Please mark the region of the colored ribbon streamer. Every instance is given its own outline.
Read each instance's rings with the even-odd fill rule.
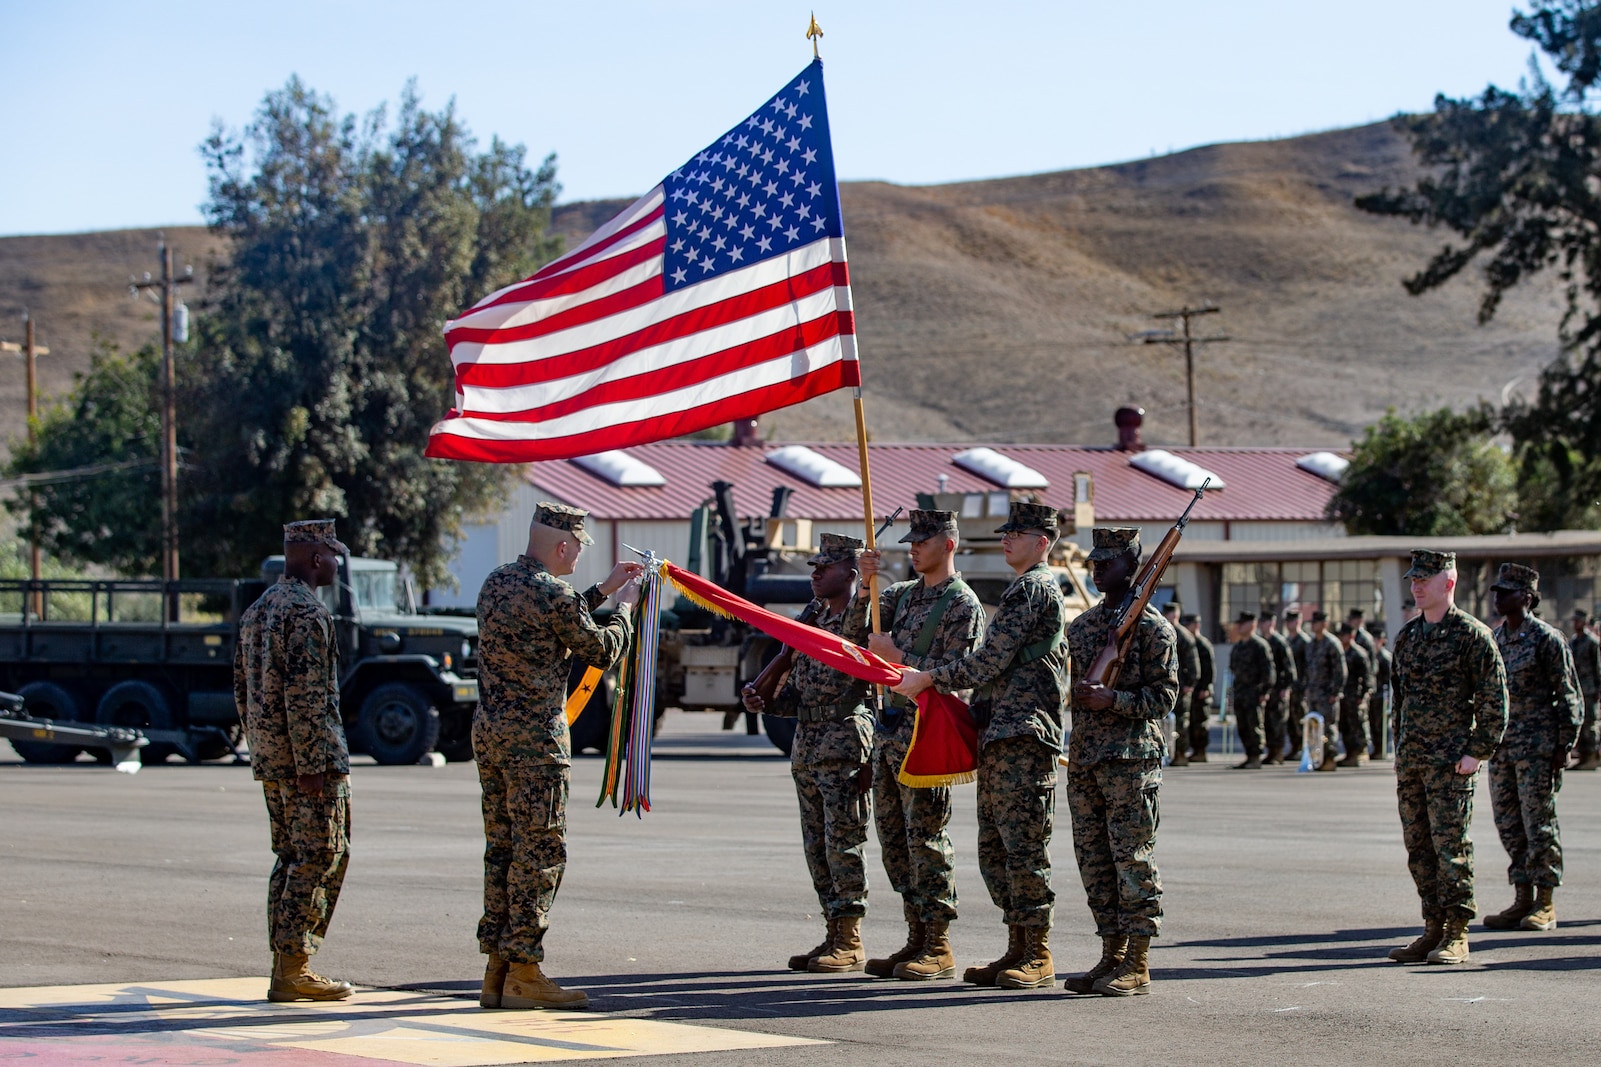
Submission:
[[[575,723],[598,686],[603,674],[602,668],[588,666],[578,686],[569,696],[565,706],[565,717],[569,726]]]

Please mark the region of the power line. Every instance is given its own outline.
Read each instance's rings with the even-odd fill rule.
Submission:
[[[1198,444],[1198,424],[1196,404],[1194,361],[1193,348],[1195,344],[1228,342],[1230,338],[1225,335],[1206,337],[1193,337],[1190,319],[1220,312],[1220,308],[1214,304],[1209,303],[1195,308],[1186,306],[1174,311],[1158,313],[1152,317],[1161,320],[1179,319],[1182,323],[1182,336],[1174,335],[1173,331],[1149,331],[1138,336],[1146,344],[1182,345],[1185,353],[1186,376],[1189,416],[1189,445],[1195,448]]]

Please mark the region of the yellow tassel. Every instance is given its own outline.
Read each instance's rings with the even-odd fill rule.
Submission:
[[[727,618],[735,618],[727,610],[711,602],[672,578],[671,572],[667,570],[664,563],[662,573],[679,593],[693,603],[720,616]]]
[[[976,770],[944,775],[910,775],[903,769],[897,774],[897,780],[902,784],[912,788],[935,788],[974,783],[976,779]]]

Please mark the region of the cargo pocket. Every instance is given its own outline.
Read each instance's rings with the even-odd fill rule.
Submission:
[[[314,853],[339,853],[348,850],[348,808],[349,786],[346,780],[329,780],[321,794],[309,796],[296,792],[293,805],[295,815],[292,834],[295,851],[302,856]]]

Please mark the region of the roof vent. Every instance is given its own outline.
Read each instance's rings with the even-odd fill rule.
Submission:
[[[622,450],[610,450],[575,458],[570,461],[617,487],[658,487],[667,485],[665,477],[651,466]]]
[[[1337,485],[1350,464],[1347,460],[1329,451],[1320,451],[1300,457],[1296,461],[1296,466]]]
[[[858,473],[804,446],[791,445],[766,453],[765,461],[819,488],[860,488],[862,483]]]
[[[976,447],[956,454],[951,458],[955,464],[996,484],[1009,489],[1046,489],[1049,484],[1045,476],[1039,472],[990,448]]]
[[[1148,449],[1130,456],[1129,464],[1176,486],[1189,490],[1199,489],[1205,480],[1210,479],[1209,490],[1222,490],[1225,486],[1224,480],[1218,475],[1194,463],[1161,449]]]

